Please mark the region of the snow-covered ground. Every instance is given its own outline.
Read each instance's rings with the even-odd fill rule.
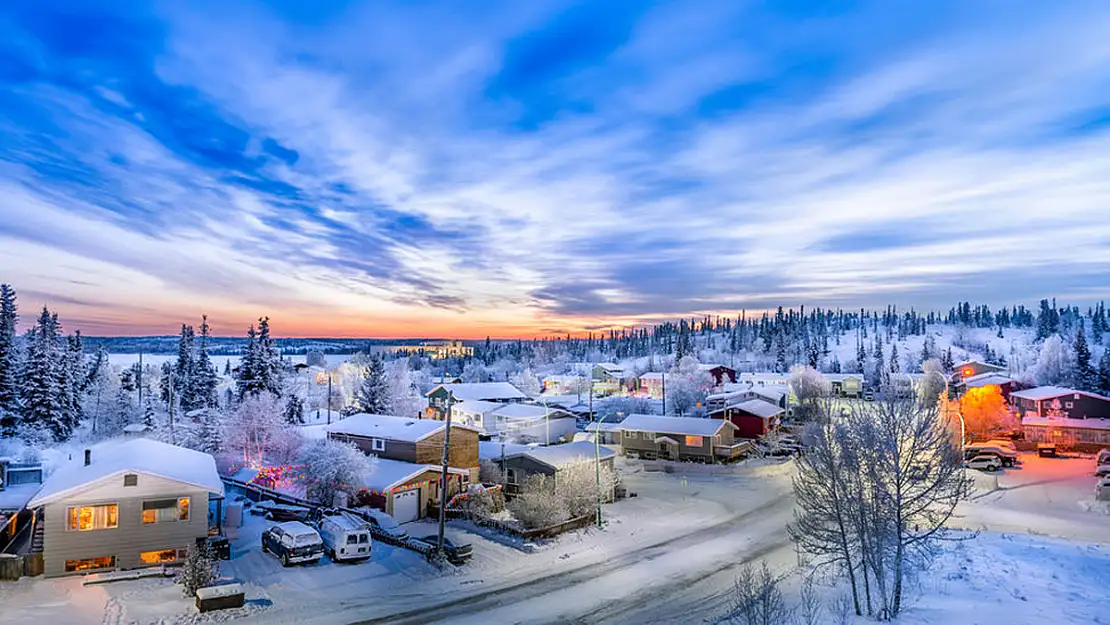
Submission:
[[[0,622],[13,624],[72,623],[190,623],[234,619],[244,623],[296,623],[300,625],[360,622],[403,623],[694,623],[711,621],[725,610],[736,571],[745,561],[762,559],[782,573],[794,568],[798,559],[784,531],[794,505],[789,492],[792,463],[754,461],[739,466],[678,473],[643,472],[641,463],[621,461],[626,486],[638,495],[605,507],[606,529],[588,528],[542,544],[520,545],[507,540],[490,540],[458,523],[449,524],[450,537],[474,544],[473,562],[443,575],[413,552],[376,543],[373,559],[360,565],[329,563],[283,569],[274,557],[261,553],[258,538],[269,522],[247,514],[245,527],[228,531],[233,541],[232,560],[223,564],[224,576],[245,582],[248,607],[231,612],[201,617],[175,586],[164,580],[131,581],[85,588],[78,579],[35,579],[0,585]],[[1043,623],[1045,613],[1056,623],[1110,623],[1102,601],[1110,582],[1110,546],[1110,519],[1093,500],[1092,459],[1041,459],[1026,453],[1020,466],[995,478],[974,473],[980,486],[974,499],[961,507],[954,525],[979,531],[965,533],[916,585],[901,623]],[[434,522],[408,524],[412,534],[435,533]],[[824,589],[829,598],[841,591]]]

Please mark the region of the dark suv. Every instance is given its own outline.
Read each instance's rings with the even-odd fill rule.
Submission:
[[[272,526],[262,533],[261,541],[262,551],[271,553],[279,558],[283,566],[297,563],[318,561],[323,556],[324,547],[321,537],[314,529],[302,523],[295,521],[290,521]]]

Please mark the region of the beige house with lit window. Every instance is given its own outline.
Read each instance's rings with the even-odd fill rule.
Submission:
[[[55,470],[27,506],[35,512],[36,523],[41,524],[44,572],[47,577],[88,572],[138,568],[182,561],[188,549],[209,535],[209,500],[222,500],[223,489],[213,458],[207,454],[147,439],[99,444]]]

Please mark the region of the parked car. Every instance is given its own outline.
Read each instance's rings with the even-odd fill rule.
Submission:
[[[1104,477],[1096,484],[1096,500],[1103,501],[1110,501],[1110,477]]]
[[[314,513],[314,524],[324,544],[324,550],[333,561],[358,561],[370,558],[372,545],[369,524],[355,515],[332,509],[322,509]]]
[[[864,393],[863,398],[865,401],[869,401],[869,402],[874,400],[874,396],[873,392],[869,391],[868,391]]]
[[[1105,477],[1110,476],[1110,464],[1101,464],[1096,467],[1095,475],[1099,477]]]
[[[999,470],[1002,466],[1002,462],[996,455],[981,454],[965,462],[965,467],[991,472]]]
[[[1039,443],[1037,449],[1039,457],[1056,457],[1057,453],[1057,449],[1055,443]]]
[[[444,536],[444,550],[447,561],[452,564],[457,565],[463,564],[470,560],[472,555],[472,546],[469,544],[457,545]],[[438,546],[438,535],[432,535],[410,539],[410,541],[423,547],[429,553],[433,552]]]
[[[965,446],[965,458],[969,459],[979,455],[994,455],[999,459],[1003,466],[1012,466],[1018,461],[1018,453],[992,443],[972,443]]]
[[[1110,464],[1110,448],[1106,449],[1103,449],[1099,451],[1096,457],[1096,465]]]
[[[376,537],[394,543],[402,543],[408,540],[409,536],[407,530],[400,526],[394,518],[383,511],[374,508],[362,507],[354,510],[358,515],[369,524],[372,534]]]
[[[312,528],[298,521],[288,521],[273,526],[262,533],[262,551],[270,553],[278,557],[284,567],[295,563],[314,562],[319,560],[323,554],[324,549],[323,542],[319,534]]]

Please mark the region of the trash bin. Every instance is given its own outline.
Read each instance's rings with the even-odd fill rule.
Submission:
[[[230,544],[228,538],[224,536],[213,536],[208,538],[208,546],[211,554],[216,558],[220,560],[230,560]]]

